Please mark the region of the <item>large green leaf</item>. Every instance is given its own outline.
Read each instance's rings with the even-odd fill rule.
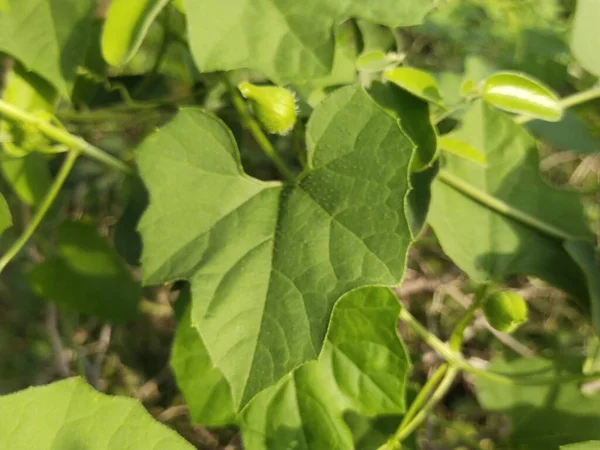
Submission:
[[[240,409],[256,394],[299,365],[317,357],[321,349],[333,305],[341,295],[354,288],[365,285],[394,285],[400,282],[411,237],[404,209],[404,201],[409,189],[408,168],[414,147],[395,119],[382,110],[361,87],[348,87],[336,91],[315,109],[307,128],[308,169],[291,185],[256,180],[244,174],[233,137],[224,124],[212,116],[197,110],[185,109],[169,124],[147,139],[138,150],[138,166],[150,193],[150,204],[139,225],[144,245],[142,261],[145,283],[158,283],[187,278],[192,284],[192,324],[198,327],[215,364],[225,375],[231,385],[235,409]]]
[[[138,302],[141,296],[140,286],[135,282],[117,253],[103,238],[98,235],[94,226],[81,222],[64,222],[59,229],[58,255],[47,259],[32,270],[31,279],[35,290],[41,295],[67,308],[117,321],[125,321],[130,319],[136,314]]]
[[[243,68],[260,70],[269,78],[280,83],[289,82],[300,82],[328,74],[332,70],[334,50],[333,26],[349,18],[361,18],[393,27],[418,24],[433,5],[433,1],[396,0],[392,2],[385,0],[307,0],[300,2],[292,2],[284,0],[231,0],[224,3],[206,0],[184,0],[187,15],[191,50],[198,67],[202,72]]]
[[[597,27],[600,20],[600,3],[596,0],[577,0],[577,7],[574,20],[571,41],[571,49],[575,57],[584,68],[595,75],[600,76],[600,55],[597,50],[600,46],[600,36],[597,31]]]
[[[600,430],[598,426],[600,414],[600,398],[598,394],[590,396],[584,395],[581,391],[579,382],[567,379],[580,376],[583,359],[575,356],[561,356],[553,359],[537,358],[521,358],[510,360],[499,358],[492,361],[490,370],[516,376],[531,384],[509,385],[479,378],[476,385],[478,399],[484,408],[505,413],[512,419],[511,450],[557,450],[562,445],[593,439],[600,439]]]
[[[179,324],[171,362],[193,418],[200,423],[218,425],[237,422],[242,430],[245,449],[352,449],[352,434],[344,418],[349,411],[368,417],[379,415],[400,414],[404,412],[406,376],[410,365],[407,353],[397,335],[397,322],[400,306],[394,294],[389,289],[368,287],[356,290],[342,297],[335,306],[326,340],[318,360],[307,363],[282,379],[278,384],[260,393],[236,419],[225,377],[213,365],[197,330],[185,319]]]
[[[308,363],[284,378],[279,384],[259,394],[242,413],[241,426],[246,448],[253,450],[289,448],[308,450],[354,449],[352,433],[343,418],[344,411],[353,411],[365,416],[404,413],[406,376],[410,366],[407,353],[397,334],[397,319],[400,309],[397,298],[390,290],[383,288],[362,288],[344,296],[335,306],[327,339],[318,360]]]
[[[487,160],[486,167],[451,154],[445,154],[445,164],[432,188],[432,202],[429,219],[446,254],[474,280],[481,281],[502,279],[512,274],[528,274],[544,279],[584,300],[588,297],[584,278],[579,268],[563,248],[563,239],[570,238],[591,239],[578,194],[551,187],[544,182],[538,170],[538,158],[534,139],[508,116],[481,102],[477,102],[467,111],[462,128],[454,135],[483,152]]]
[[[90,35],[93,29],[94,9],[97,3],[93,0],[8,0],[6,7],[0,10],[0,50],[12,55],[29,69],[50,82],[65,96],[70,96],[76,77],[77,69],[85,60]]]
[[[112,0],[108,10],[102,36],[102,52],[106,61],[112,65],[119,66],[130,60],[141,45],[142,41],[156,17],[169,2],[169,0]]]
[[[99,393],[79,378],[72,378],[41,387],[30,388],[16,393],[0,397],[0,448],[15,450],[56,450],[60,449],[113,450],[148,449],[191,450],[195,448],[175,432],[152,418],[137,400],[123,397],[112,397]]]
[[[0,193],[0,234],[1,234],[12,225],[12,216],[8,205],[3,195]]]

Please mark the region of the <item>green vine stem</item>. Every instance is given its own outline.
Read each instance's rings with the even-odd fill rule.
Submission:
[[[0,99],[0,114],[7,118],[26,124],[35,126],[42,134],[51,139],[81,153],[106,165],[127,174],[133,174],[134,170],[129,166],[120,160],[87,142],[83,139],[70,133],[62,128],[58,127],[43,119],[35,116]]]
[[[54,181],[32,219],[23,232],[7,251],[0,259],[0,274],[7,265],[18,253],[24,246],[40,224],[57,196],[66,179],[74,165],[80,153],[78,150],[71,150],[67,155]]]
[[[501,200],[478,189],[454,174],[445,169],[441,169],[437,176],[439,180],[497,212],[508,217],[516,220],[553,237],[566,240],[577,239],[577,236],[573,236],[558,228],[539,219],[534,216],[513,207]]]
[[[378,450],[400,450],[402,441],[404,440],[417,429],[429,414],[446,394],[452,385],[456,377],[460,371],[458,367],[450,366],[443,377],[436,389],[423,406],[408,423],[400,427],[397,432],[393,437],[393,441],[389,441]]]
[[[226,76],[223,76],[223,79],[226,84],[234,107],[240,116],[244,127],[251,133],[258,144],[264,152],[272,161],[283,176],[290,182],[294,182],[296,177],[292,171],[287,166],[276,151],[268,138],[263,131],[260,125],[252,116],[244,100],[238,90],[234,87]]]

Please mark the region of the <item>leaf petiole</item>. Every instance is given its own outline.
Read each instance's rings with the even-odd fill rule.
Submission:
[[[27,112],[0,99],[0,114],[11,119],[27,125],[33,125],[43,134],[47,137],[72,149],[91,158],[103,163],[108,166],[130,175],[134,173],[133,169],[125,163],[100,149],[94,146],[78,136],[73,135],[67,131],[41,118]]]
[[[0,259],[0,274],[6,266],[18,253],[24,246],[40,224],[54,201],[74,165],[76,160],[80,153],[78,150],[71,150],[67,155],[54,181],[32,219],[23,232],[7,251]]]

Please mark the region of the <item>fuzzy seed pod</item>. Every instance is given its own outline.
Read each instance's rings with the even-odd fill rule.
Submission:
[[[244,97],[252,102],[254,113],[262,126],[268,133],[285,135],[292,129],[296,121],[296,103],[293,93],[287,89],[275,86],[256,86],[246,82],[242,82],[237,86]]]
[[[521,324],[527,320],[528,312],[527,305],[523,297],[516,293],[511,291],[501,291],[492,294],[486,298],[483,306],[483,310],[486,317],[491,326],[500,331],[506,332],[510,333],[517,329]]]

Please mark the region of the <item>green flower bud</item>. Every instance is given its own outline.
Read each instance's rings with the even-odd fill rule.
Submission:
[[[256,86],[246,82],[242,82],[237,86],[244,97],[252,102],[254,113],[264,129],[270,133],[283,135],[288,133],[293,127],[296,121],[296,105],[295,98],[292,92],[284,88],[273,86]]]
[[[517,329],[521,324],[527,320],[528,312],[527,305],[523,297],[516,293],[511,291],[501,291],[492,294],[486,298],[483,306],[483,310],[486,317],[491,326],[500,331],[506,332],[510,333]]]

